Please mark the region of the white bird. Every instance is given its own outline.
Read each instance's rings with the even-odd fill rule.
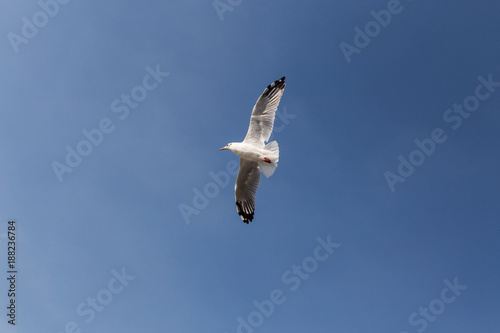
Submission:
[[[265,144],[271,136],[276,112],[285,87],[285,76],[271,84],[267,87],[257,101],[252,111],[249,128],[243,142],[233,142],[228,144],[219,150],[229,150],[240,157],[240,165],[235,187],[235,198],[237,211],[244,223],[248,223],[253,220],[255,208],[255,197],[259,184],[261,171],[268,178],[275,172],[279,158],[279,150],[278,143],[275,141]]]

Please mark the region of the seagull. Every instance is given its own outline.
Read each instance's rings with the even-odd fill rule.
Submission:
[[[231,151],[240,157],[240,163],[239,170],[235,185],[235,198],[237,211],[243,222],[247,224],[253,220],[255,208],[255,197],[260,181],[260,171],[267,178],[274,174],[279,158],[279,147],[277,142],[273,141],[266,144],[271,136],[276,112],[285,87],[285,76],[271,84],[266,88],[257,101],[252,111],[249,128],[243,142],[231,142],[219,150],[227,150]]]

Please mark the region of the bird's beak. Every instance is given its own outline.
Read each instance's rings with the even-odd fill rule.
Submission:
[[[222,148],[218,149],[220,150],[226,150],[228,148],[224,147]]]

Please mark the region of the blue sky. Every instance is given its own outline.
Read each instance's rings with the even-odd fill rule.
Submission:
[[[490,1],[239,1],[94,1],[4,1],[1,16],[0,71],[2,109],[0,125],[0,211],[2,332],[349,332],[494,332],[500,329],[499,203],[500,48],[498,41],[500,4]],[[210,173],[221,175],[238,160],[233,153],[217,151],[228,142],[244,139],[252,106],[267,85],[285,75],[287,82],[273,136],[280,144],[280,165],[271,179],[262,178],[257,196],[255,219],[249,226],[241,222],[234,205],[234,174],[216,184]],[[7,323],[7,222],[16,219],[16,326]],[[209,198],[193,203],[196,191],[208,188]],[[187,219],[178,208],[184,205],[194,209]],[[68,148],[84,156],[67,158]]]

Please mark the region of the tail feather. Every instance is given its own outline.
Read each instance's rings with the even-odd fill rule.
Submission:
[[[273,141],[269,143],[263,149],[267,151],[265,156],[269,158],[271,161],[271,163],[263,162],[258,163],[261,171],[264,175],[267,179],[268,178],[273,175],[274,172],[277,167],[277,163],[279,160],[279,147],[277,141]]]
[[[268,178],[273,175],[274,172],[277,167],[277,163],[272,163],[260,162],[262,163],[258,163],[260,169],[266,178]]]
[[[268,157],[270,158],[272,162],[277,163],[279,160],[279,147],[277,141],[271,141],[273,142],[269,142],[264,148],[266,151],[266,157]]]

